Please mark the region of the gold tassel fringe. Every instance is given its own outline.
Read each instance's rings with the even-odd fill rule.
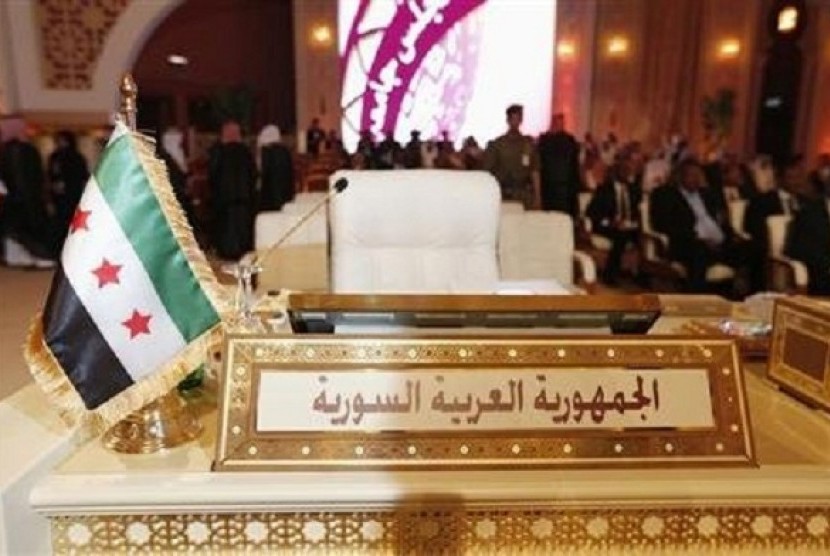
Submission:
[[[154,141],[136,132],[130,132],[129,137],[149,182],[175,237],[184,253],[194,274],[219,315],[227,313],[231,309],[232,298],[227,288],[223,288],[218,282],[204,254],[198,245],[185,215],[176,198],[169,181],[166,165],[154,155]]]

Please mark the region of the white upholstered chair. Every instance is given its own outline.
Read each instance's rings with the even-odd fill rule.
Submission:
[[[284,289],[311,291],[328,290],[328,228],[325,210],[320,210],[290,236],[283,245],[272,252],[262,261],[263,271],[257,276],[258,289],[265,291]],[[259,253],[263,253],[271,246],[311,208],[314,204],[304,204],[302,210],[293,210],[271,211],[258,214],[255,220],[255,230],[254,234],[255,248]]]
[[[809,276],[806,266],[799,261],[790,258],[784,255],[784,250],[787,231],[791,217],[787,215],[774,215],[766,219],[768,235],[768,283],[773,291],[789,291],[806,292],[809,284]]]
[[[282,211],[288,214],[303,214],[320,201],[325,198],[327,192],[298,192],[294,199],[283,206]]]
[[[732,200],[728,202],[728,213],[730,225],[738,236],[744,239],[749,239],[750,237],[744,230],[744,218],[748,204],[746,200],[739,199],[741,200]]]
[[[524,206],[521,202],[513,201],[503,201],[501,204],[501,214],[510,214],[523,213],[525,210]]]
[[[579,284],[590,291],[596,283],[596,272],[593,260],[586,254],[575,250],[573,222],[568,214],[557,212],[527,211],[523,213],[502,214],[499,235],[499,263],[501,278],[504,282],[535,281],[553,281],[566,288],[576,283],[574,267],[579,271]]]
[[[329,178],[332,184],[342,176],[349,181],[349,187],[330,204],[331,250],[331,290],[340,293],[490,293],[498,290],[499,276],[496,248],[501,201],[499,188],[494,178],[488,173],[438,170],[397,170],[393,171],[341,171]]]

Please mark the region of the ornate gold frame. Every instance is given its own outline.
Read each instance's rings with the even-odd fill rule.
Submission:
[[[801,399],[805,399],[811,404],[830,410],[830,309],[826,302],[823,309],[818,301],[797,297],[792,299],[783,299],[776,302],[774,316],[774,323],[768,367],[768,377]],[[811,363],[815,366],[823,366],[823,376],[819,379],[803,368],[799,368],[799,362],[793,360],[793,355],[815,358]],[[816,350],[805,350],[804,342],[823,348],[823,352]]]
[[[624,337],[394,337],[276,336],[229,334],[226,339],[215,469],[220,471],[300,469],[558,467],[728,466],[755,465],[755,457],[739,351],[730,339],[628,336]],[[259,373],[264,369],[308,369],[312,371],[343,369],[422,369],[426,367],[513,368],[577,368],[610,366],[626,368],[707,369],[715,427],[708,430],[660,429],[585,431],[574,430],[422,433],[397,431],[376,433],[258,433],[254,427]]]

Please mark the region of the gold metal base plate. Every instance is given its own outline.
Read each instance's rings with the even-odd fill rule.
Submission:
[[[201,433],[203,428],[200,422],[186,406],[177,391],[173,391],[133,413],[110,429],[102,438],[104,446],[114,451],[127,454],[148,454],[175,447],[197,438]]]

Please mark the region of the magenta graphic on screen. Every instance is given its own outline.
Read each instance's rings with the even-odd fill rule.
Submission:
[[[368,130],[377,138],[392,130],[400,141],[406,139],[412,130],[419,130],[425,139],[436,137],[446,130],[455,141],[471,135],[484,142],[503,132],[505,106],[515,102],[525,105],[525,132],[538,133],[547,127],[550,111],[556,2],[548,0],[339,0],[339,32],[342,89],[343,137],[347,146],[354,147],[361,130]]]

